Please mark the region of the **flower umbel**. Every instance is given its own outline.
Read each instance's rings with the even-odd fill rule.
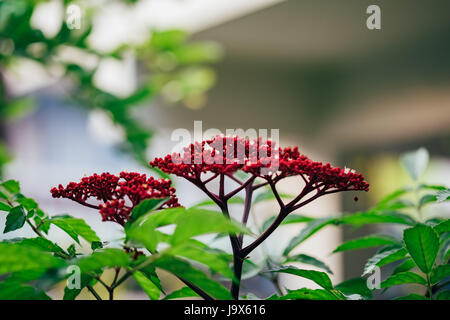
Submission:
[[[175,195],[175,188],[171,187],[171,181],[167,179],[158,179],[134,172],[121,172],[118,177],[109,173],[96,174],[87,177],[83,177],[79,183],[71,182],[65,187],[61,184],[57,187],[51,189],[52,196],[55,198],[67,198],[88,207],[99,210],[103,221],[113,221],[123,226],[127,222],[134,207],[145,199],[156,198],[170,198],[162,207],[175,207],[180,206]],[[88,202],[88,200],[97,200],[96,203]]]
[[[159,168],[164,172],[177,175],[186,179],[194,184],[216,203],[225,216],[229,217],[228,200],[241,191],[245,191],[245,203],[241,220],[244,225],[247,223],[252,202],[252,195],[256,189],[266,186],[270,187],[279,205],[279,213],[273,223],[258,238],[244,247],[243,235],[230,234],[230,238],[234,259],[234,273],[238,281],[232,283],[231,294],[236,300],[239,296],[239,289],[243,263],[244,259],[272,233],[290,213],[324,195],[344,191],[369,191],[369,185],[364,179],[363,175],[351,170],[333,167],[328,163],[315,162],[299,152],[298,147],[281,149],[272,141],[260,138],[252,140],[241,138],[237,136],[232,137],[219,135],[213,139],[197,142],[186,147],[183,154],[174,153],[150,162],[151,166]],[[280,198],[276,185],[281,179],[298,175],[303,180],[303,187],[298,195],[294,196],[292,200],[286,203]],[[226,192],[225,183],[226,178],[236,183],[237,187],[233,190]],[[214,191],[207,187],[207,183],[219,178],[219,189]],[[245,172],[249,177],[243,180],[234,175],[239,170]]]

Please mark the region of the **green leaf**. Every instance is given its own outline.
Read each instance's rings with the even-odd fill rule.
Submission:
[[[421,295],[417,294],[408,294],[410,295],[395,298],[394,300],[429,300],[429,298],[427,298]]]
[[[159,300],[159,299],[161,292],[160,288],[154,284],[151,280],[147,278],[147,276],[143,273],[139,271],[133,272],[133,276],[137,283],[141,286],[144,291],[149,297],[152,300]]]
[[[131,261],[130,256],[120,249],[109,248],[101,251],[97,251],[86,257],[80,258],[77,260],[77,264],[80,268],[83,273],[86,273],[99,270],[105,268],[122,267],[126,267],[130,265]]]
[[[304,254],[298,254],[293,256],[287,257],[287,259],[282,263],[294,262],[298,262],[315,266],[319,268],[324,270],[330,274],[334,274],[333,273],[329,267],[323,262],[311,256]]]
[[[447,188],[445,186],[439,185],[420,184],[419,187],[421,189],[438,190],[436,191],[446,190]]]
[[[157,267],[167,271],[173,274],[182,279],[184,279],[195,285],[211,296],[215,297],[216,299],[227,300],[231,299],[229,291],[219,283],[207,277],[204,273],[199,270],[194,268],[187,262],[173,257],[168,256],[164,256],[153,262],[153,265]]]
[[[398,198],[411,191],[412,191],[412,188],[407,187],[405,188],[399,189],[389,194],[379,201],[375,208],[380,210],[384,210],[391,207],[393,200],[397,200]]]
[[[425,194],[424,197],[423,195],[419,201],[419,208],[421,208],[427,204],[432,203],[437,201],[437,196],[432,194]]]
[[[141,202],[135,207],[133,209],[131,213],[129,223],[131,223],[136,220],[142,216],[159,208],[166,202],[167,202],[169,198],[157,199],[152,198],[150,199],[146,199]]]
[[[446,264],[448,265],[440,265],[436,267],[432,270],[430,280],[433,285],[450,276],[450,265]]]
[[[353,250],[373,247],[386,245],[393,244],[398,244],[398,240],[388,235],[384,235],[380,234],[381,235],[371,235],[364,237],[355,239],[345,242],[336,248],[332,253],[339,252]]]
[[[47,252],[52,252],[56,253],[60,252],[64,252],[64,251],[61,247],[49,240],[41,237],[37,237],[33,238],[28,238],[21,241],[19,243],[23,245],[32,246],[40,249]]]
[[[369,224],[388,223],[393,223],[407,225],[414,225],[417,223],[411,217],[407,215],[394,212],[388,212],[372,210],[371,211],[361,212],[347,216],[341,218],[339,222],[342,224],[349,224],[358,227]]]
[[[27,270],[40,269],[48,269],[58,267],[64,265],[64,261],[49,254],[35,247],[23,245],[15,243],[8,243],[2,242],[0,245],[0,274],[2,274]]]
[[[22,206],[19,206],[12,208],[9,212],[6,219],[5,227],[3,233],[5,233],[13,231],[22,228],[25,223],[26,219],[26,215],[23,207]]]
[[[154,266],[150,265],[147,266],[138,270],[143,273],[150,281],[152,281],[155,286],[163,293],[165,293],[160,281],[160,280],[156,272],[156,268]]]
[[[290,214],[282,221],[281,225],[291,224],[295,223],[299,223],[310,222],[317,219],[306,216],[297,214]],[[264,222],[262,227],[263,231],[267,230],[268,227],[275,221],[276,217],[277,216],[273,216],[269,218]]]
[[[439,239],[436,233],[431,226],[423,225],[423,224],[419,224],[414,227],[404,230],[403,236],[406,247],[410,255],[417,265],[422,272],[427,273],[431,271],[439,249]]]
[[[217,204],[212,200],[206,200],[192,206],[191,208],[197,208],[211,206],[216,206]],[[245,202],[245,201],[242,197],[236,196],[228,200],[227,204],[244,204]]]
[[[304,229],[302,229],[300,233],[295,237],[291,239],[291,240],[286,248],[283,253],[284,256],[288,256],[290,252],[300,244],[318,231],[326,226],[331,224],[335,224],[338,218],[332,217],[326,217],[309,222]]]
[[[101,240],[96,234],[84,220],[67,216],[62,216],[60,217],[54,217],[50,219],[50,223],[54,224],[64,231],[73,239],[79,244],[79,240],[78,236],[80,236],[86,240],[86,241],[91,242],[95,241],[97,242]]]
[[[180,215],[176,222],[177,226],[172,237],[172,243],[175,244],[180,243],[192,237],[204,234],[225,232],[230,233],[249,233],[249,230],[240,224],[225,217],[224,217],[222,213],[199,209],[189,209],[182,215]]]
[[[161,233],[156,229],[162,226],[173,224],[177,225],[170,239],[171,244],[179,244],[192,237],[204,234],[225,232],[230,233],[249,233],[249,230],[238,223],[230,220],[223,216],[222,213],[196,208],[192,208],[188,209],[180,207],[161,210],[141,217],[126,230],[128,239],[142,243],[149,251],[154,252],[158,244],[161,240]]]
[[[303,288],[295,290],[288,290],[288,293],[285,295],[280,297],[276,295],[272,296],[267,300],[338,300],[338,298],[334,295],[328,291],[321,289],[314,289]]]
[[[271,190],[267,190],[269,191],[262,192],[256,195],[254,199],[253,200],[253,204],[256,204],[260,202],[271,200],[276,200],[276,198],[274,194]],[[279,193],[280,198],[284,198],[286,199],[293,198],[296,196],[282,193]]]
[[[323,288],[327,290],[332,290],[333,286],[331,281],[327,274],[323,272],[312,270],[299,269],[293,266],[286,266],[288,267],[283,267],[276,269],[270,270],[270,272],[285,273],[296,275],[311,280]]]
[[[3,186],[9,193],[13,194],[16,194],[20,192],[20,185],[18,181],[14,180],[9,180],[4,182],[0,185]]]
[[[234,275],[230,267],[232,256],[228,254],[226,254],[222,251],[210,248],[206,245],[197,241],[191,241],[184,243],[169,250],[169,254],[177,255],[195,261],[199,262],[205,265],[213,271],[219,273],[228,278],[233,279]]]
[[[93,241],[91,244],[91,248],[94,252],[96,249],[100,249],[103,248],[103,243],[100,241]]]
[[[199,297],[197,293],[194,292],[191,288],[187,287],[183,287],[183,288],[174,291],[163,298],[163,300],[168,300],[182,298],[195,297]]]
[[[22,205],[27,211],[29,211],[33,209],[37,209],[38,207],[38,205],[34,199],[30,198],[23,197],[25,198],[18,198],[16,201]]]
[[[12,207],[2,202],[0,202],[0,211],[4,211],[8,212],[10,211]]]
[[[363,276],[368,274],[372,272],[376,267],[381,267],[387,264],[403,259],[407,254],[407,249],[401,248],[394,246],[389,246],[382,249],[376,254],[371,258],[369,259],[364,268]]]
[[[4,282],[0,284],[0,300],[51,300],[44,292],[37,290],[32,286],[19,284],[17,283]]]
[[[448,219],[440,223],[433,227],[434,231],[437,232],[438,235],[441,235],[446,232],[450,232],[450,219]]]
[[[382,282],[381,283],[381,288],[387,288],[398,285],[410,283],[417,283],[422,285],[426,285],[427,281],[421,276],[415,273],[407,271],[408,272],[402,272],[392,275]]]
[[[415,262],[411,259],[408,259],[404,261],[395,268],[392,274],[396,274],[402,272],[410,271],[412,269],[416,266]]]
[[[353,278],[340,283],[339,284],[335,286],[335,288],[344,294],[347,295],[357,294],[366,299],[371,299],[372,297],[372,292],[367,286],[367,280],[364,278],[357,277],[359,278]]]
[[[428,151],[424,148],[417,149],[419,150],[408,152],[401,156],[401,162],[404,167],[407,171],[413,180],[417,181],[421,176],[426,168],[428,164],[429,159],[429,155]]]

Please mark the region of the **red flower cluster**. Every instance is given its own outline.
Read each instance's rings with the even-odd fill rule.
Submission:
[[[341,190],[361,190],[368,191],[369,185],[361,174],[357,174],[352,170],[344,169],[319,162],[314,162],[298,151],[298,147],[292,148],[277,148],[271,140],[263,141],[260,137],[256,140],[248,140],[237,137],[216,136],[214,139],[192,144],[184,149],[184,154],[175,153],[162,158],[157,158],[149,164],[162,170],[162,171],[189,179],[199,181],[201,173],[230,174],[240,170],[268,180],[276,181],[289,176],[302,176],[306,183],[314,187],[321,187],[325,190],[335,188]]]
[[[319,186],[325,189],[358,190],[369,191],[369,185],[364,179],[363,175],[355,172],[347,168],[343,169],[339,167],[333,167],[328,163],[324,164],[320,162],[316,162],[311,160],[307,157],[299,152],[298,147],[286,148],[280,151],[279,173],[278,176],[283,177],[300,175],[301,176],[314,186]]]
[[[189,179],[197,179],[203,173],[211,172],[217,174],[232,174],[239,170],[259,174],[259,171],[263,168],[269,169],[278,163],[278,151],[271,140],[264,141],[260,138],[253,140],[249,140],[235,136],[230,137],[219,135],[212,139],[194,143],[185,148],[183,154],[177,153],[170,154],[163,158],[157,158],[150,162],[151,166],[160,168],[164,172],[177,175]]]
[[[63,185],[51,189],[52,196],[55,198],[67,198],[77,202],[90,208],[99,209],[103,221],[114,221],[124,226],[129,217],[133,208],[145,199],[154,198],[163,198],[168,197],[169,199],[164,205],[164,207],[175,207],[180,206],[175,195],[175,190],[171,185],[171,181],[167,179],[155,179],[152,177],[147,178],[145,174],[122,172],[117,176],[107,173],[97,174],[87,177],[83,177],[79,183],[71,182],[64,189]],[[87,202],[91,198],[104,202],[96,205]]]

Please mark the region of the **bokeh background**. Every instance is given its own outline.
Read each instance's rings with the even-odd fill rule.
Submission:
[[[195,120],[202,120],[203,129],[279,129],[281,146],[296,145],[312,159],[353,168],[363,173],[371,184],[371,191],[354,202],[353,195],[331,196],[304,208],[304,212],[316,216],[353,212],[367,208],[388,193],[410,181],[398,162],[400,153],[420,147],[428,148],[432,160],[423,179],[432,184],[450,185],[450,22],[450,3],[446,0],[423,1],[419,0],[376,1],[356,0],[335,1],[329,0],[253,0],[249,1],[193,0],[143,0],[139,1],[75,1],[82,9],[82,23],[93,23],[88,38],[88,49],[103,53],[113,51],[126,44],[133,46],[119,59],[99,54],[93,62],[96,68],[92,86],[116,97],[125,97],[146,83],[147,75],[157,79],[157,94],[131,111],[140,126],[153,132],[144,153],[147,160],[169,153],[176,143],[170,139],[172,131],[179,128],[193,130]],[[153,173],[128,153],[118,148],[126,138],[126,131],[111,120],[109,111],[95,105],[86,108],[87,101],[71,100],[73,82],[57,70],[46,68],[25,57],[7,61],[10,31],[1,34],[0,45],[3,60],[0,71],[9,97],[31,98],[23,108],[30,110],[19,117],[2,116],[1,133],[13,159],[4,166],[4,177],[20,180],[23,193],[36,199],[49,214],[69,213],[86,219],[103,239],[114,242],[122,235],[114,223],[102,223],[99,215],[66,201],[51,199],[49,191],[52,186],[73,181],[93,172],[132,170]],[[360,275],[365,262],[375,250],[330,255],[331,251],[343,240],[363,235],[377,227],[354,230],[330,227],[307,240],[298,250],[326,261],[334,271],[333,281],[338,281]],[[192,73],[163,78],[173,69],[171,55],[146,55],[133,47],[152,38],[153,30],[183,30],[191,35],[190,41],[203,44],[202,49],[190,51],[186,64],[208,64]],[[40,1],[29,18],[34,28],[43,31],[44,37],[51,38],[64,27],[64,7],[69,1]],[[266,253],[276,256],[285,243],[302,228],[295,224],[273,234],[265,246]],[[188,206],[205,198],[184,181],[174,179],[182,203]],[[368,30],[366,8],[373,3],[381,7],[381,30]],[[263,279],[256,277],[245,280],[244,287],[265,296],[273,289]],[[76,50],[57,52],[57,58],[91,63],[88,56]],[[119,294],[119,298],[144,298],[130,282]],[[255,217],[261,221],[270,216],[275,205],[266,204],[256,208]],[[281,280],[282,285],[289,288],[313,284],[286,275]],[[447,205],[431,206],[426,214],[450,215],[450,209]],[[70,240],[62,233],[52,229],[51,236],[62,238],[58,243],[70,245]],[[175,280],[163,275],[163,281],[172,289],[180,285]],[[291,180],[281,186],[286,193],[297,187]],[[6,20],[6,6],[0,6],[0,27]],[[0,238],[32,235],[17,231]],[[399,233],[398,229],[384,226],[383,232]],[[263,252],[254,252],[256,262]]]

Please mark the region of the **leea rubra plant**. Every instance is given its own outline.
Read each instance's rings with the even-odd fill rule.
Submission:
[[[192,144],[182,152],[155,159],[149,164],[167,173],[184,178],[208,196],[209,200],[187,208],[180,203],[170,180],[158,179],[134,172],[122,172],[118,176],[108,173],[96,174],[51,190],[52,197],[69,199],[98,212],[103,221],[117,224],[124,234],[119,244],[103,242],[84,220],[67,215],[48,216],[34,200],[23,195],[17,182],[13,180],[2,182],[0,189],[0,210],[6,211],[5,234],[28,226],[36,236],[32,238],[13,238],[0,242],[0,299],[48,299],[48,290],[65,284],[63,299],[74,299],[84,290],[97,299],[117,299],[117,288],[132,278],[151,299],[168,299],[190,297],[208,299],[227,299],[252,298],[251,294],[240,295],[241,278],[244,268],[255,264],[251,262],[252,252],[278,228],[287,223],[306,223],[306,227],[292,239],[283,254],[282,261],[272,262],[258,273],[275,281],[279,273],[288,273],[314,281],[322,289],[281,290],[274,295],[259,298],[282,299],[346,299],[350,297],[369,298],[370,290],[363,286],[362,277],[333,285],[326,272],[332,273],[324,263],[306,254],[291,255],[291,251],[311,235],[327,225],[410,222],[412,227],[412,218],[397,212],[387,212],[385,207],[343,217],[317,218],[297,215],[294,211],[327,194],[348,191],[367,191],[369,186],[362,175],[348,169],[335,168],[330,165],[312,161],[300,153],[297,148],[278,148],[272,141],[250,140],[234,137],[217,136],[213,139]],[[425,270],[411,244],[418,238],[423,240],[422,229],[432,228],[442,252],[447,234],[445,220],[413,225],[413,231],[405,231],[405,244],[391,243],[392,249],[407,250],[406,254],[425,275],[430,298],[436,295],[448,269],[427,260]],[[257,202],[271,199],[278,204],[278,213],[260,226],[247,225],[252,208]],[[170,292],[165,291],[159,279],[157,270],[164,270],[172,274],[185,285],[181,289]],[[295,195],[286,195],[278,191],[278,182],[289,177],[298,177],[300,192]],[[49,238],[49,228],[58,228],[64,231],[74,243],[64,247]],[[229,250],[221,250],[199,236],[208,234],[229,237]],[[297,268],[286,263],[301,262],[322,268],[325,272]],[[241,216],[237,220],[230,212],[230,205],[241,205]],[[80,272],[79,286],[74,286],[70,281],[74,269]],[[367,246],[358,240],[352,247]],[[91,244],[89,250],[80,246],[87,243]],[[338,251],[347,250],[344,243]]]

